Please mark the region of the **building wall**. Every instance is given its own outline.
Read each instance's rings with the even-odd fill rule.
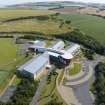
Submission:
[[[39,78],[39,76],[40,76],[46,71],[46,67],[49,63],[49,61],[47,61],[38,71],[33,74],[25,70],[17,70],[17,72],[18,74],[28,78],[36,80],[35,79]],[[39,61],[39,63],[40,63],[40,62]]]
[[[33,76],[33,78],[34,80],[38,78],[46,72],[46,66],[50,63],[48,62],[50,61],[46,62],[46,64],[45,64],[41,67],[39,71],[36,72]]]

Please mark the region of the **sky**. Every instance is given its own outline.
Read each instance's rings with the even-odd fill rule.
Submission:
[[[89,2],[101,3],[105,3],[105,0],[0,0],[0,6],[9,5],[14,4],[18,4],[26,2],[37,2],[50,1],[76,1]]]

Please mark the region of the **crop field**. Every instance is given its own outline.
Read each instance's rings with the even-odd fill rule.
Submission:
[[[12,39],[6,38],[0,38],[0,92],[1,90],[1,89],[5,87],[6,83],[8,83],[9,80],[15,71],[16,65],[18,64],[25,59],[23,56],[17,56],[16,52],[19,46],[14,44]]]
[[[72,24],[72,26],[79,28],[80,30],[88,35],[92,36],[93,37],[102,43],[105,43],[105,19],[99,18],[101,17],[87,15],[83,14],[80,14],[72,13],[70,14],[63,14],[60,16],[64,19],[68,19],[71,20]]]

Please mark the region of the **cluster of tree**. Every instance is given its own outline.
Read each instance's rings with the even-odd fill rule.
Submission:
[[[71,21],[70,20],[66,20],[65,23],[67,24],[71,24]]]
[[[94,60],[94,54],[95,54],[93,50],[88,49],[84,48],[82,48],[83,55],[89,60]]]
[[[51,8],[47,10],[52,10],[64,8],[65,7],[60,5],[59,7]]]
[[[54,71],[50,72],[50,73],[47,78],[47,84],[50,84],[51,83],[51,79],[53,75],[58,75],[58,73]]]
[[[58,35],[59,34],[52,35],[55,36],[57,38],[61,38],[61,39],[75,42],[81,44],[87,48],[92,50],[97,53],[104,55],[105,55],[105,47],[100,43],[90,36],[88,36],[85,34],[81,32],[77,29],[73,30],[75,31],[60,34]]]
[[[46,104],[47,105],[63,105],[63,103],[62,102],[58,102],[57,99],[53,99]]]
[[[94,90],[93,91],[96,97],[95,98],[95,105],[105,105],[105,63],[100,62],[95,68],[95,75],[96,79],[94,83]]]
[[[58,21],[58,16],[61,14],[57,12],[57,13],[52,14],[48,17],[50,17],[50,19],[57,21]]]
[[[0,35],[0,38],[13,38],[13,35],[9,35],[5,34],[6,35]]]
[[[29,105],[29,104],[32,99],[32,97],[33,97],[38,85],[38,81],[35,81],[24,78],[22,78],[22,80],[20,84],[18,86],[16,90],[8,103],[2,103],[1,101],[0,105]]]
[[[69,20],[65,20],[65,21],[61,19],[58,20],[61,22],[59,26],[59,28],[62,28],[64,24],[70,25],[71,23],[71,21]]]
[[[31,16],[21,17],[13,18],[2,21],[2,23],[10,22],[22,20],[31,19],[36,19],[42,21],[50,19],[49,18],[49,16],[48,15],[44,15],[42,16]]]

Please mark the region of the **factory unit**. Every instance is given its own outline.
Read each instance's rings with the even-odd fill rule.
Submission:
[[[45,71],[47,66],[49,63],[49,59],[48,54],[45,53],[43,54],[33,58],[21,66],[17,69],[17,73],[18,73],[26,77],[28,77],[34,79],[35,79]]]

